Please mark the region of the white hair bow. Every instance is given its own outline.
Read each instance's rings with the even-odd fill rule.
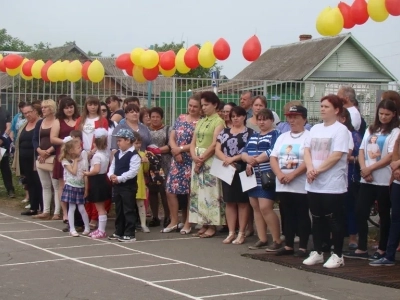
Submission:
[[[94,137],[96,138],[100,138],[104,136],[108,136],[108,131],[106,129],[102,128],[98,128],[94,130]]]
[[[70,136],[68,136],[64,138],[63,141],[64,144],[73,140],[74,139]]]

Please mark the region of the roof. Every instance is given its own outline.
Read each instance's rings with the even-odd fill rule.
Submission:
[[[341,35],[307,40],[286,45],[274,46],[269,49],[260,56],[257,60],[253,62],[245,68],[232,79],[237,80],[265,80],[288,81],[301,81],[305,80],[310,76],[333,54],[348,40],[354,44],[358,50],[362,52],[374,66],[394,81],[398,79],[374,56],[359,42],[353,37],[351,33],[347,33]]]

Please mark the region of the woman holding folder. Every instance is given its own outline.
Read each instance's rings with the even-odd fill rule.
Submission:
[[[215,151],[216,157],[222,161],[224,166],[233,166],[236,170],[231,184],[222,181],[223,199],[226,204],[226,217],[229,230],[229,234],[227,238],[223,240],[223,244],[243,244],[245,240],[245,233],[249,212],[249,199],[247,193],[243,191],[239,176],[240,172],[245,171],[246,167],[246,163],[242,161],[241,154],[254,130],[245,127],[246,113],[245,109],[239,106],[236,106],[231,109],[229,116],[232,125],[231,128],[226,128],[222,130],[217,139],[216,147]],[[237,238],[235,232],[238,216],[239,218],[239,233]]]

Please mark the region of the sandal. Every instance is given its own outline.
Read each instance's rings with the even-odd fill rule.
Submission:
[[[199,237],[205,233],[208,229],[208,227],[202,227],[202,228],[197,231],[197,232],[192,234],[193,237]]]
[[[232,243],[232,244],[239,245],[243,244],[245,240],[245,233],[241,232],[239,232],[237,237]]]
[[[185,235],[190,234],[190,233],[192,229],[191,227],[188,229],[184,229],[184,228],[180,230],[180,234]]]
[[[230,244],[234,241],[236,237],[235,232],[229,232],[229,235],[221,242],[225,244]]]
[[[211,237],[215,236],[216,232],[215,229],[211,232],[213,233],[208,233],[208,228],[205,233],[204,231],[204,233],[200,235],[200,238],[213,238]]]
[[[54,216],[50,219],[53,220],[61,220],[61,216],[58,214],[57,214],[53,215]]]
[[[171,227],[166,227],[161,230],[160,232],[163,233],[169,233],[173,231],[176,231],[177,227],[177,225],[175,225]]]

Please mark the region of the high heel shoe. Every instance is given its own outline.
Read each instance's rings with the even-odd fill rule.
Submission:
[[[244,243],[245,239],[245,237],[246,237],[244,232],[239,232],[237,237],[232,243],[232,244],[239,245]]]
[[[223,240],[223,243],[226,244],[230,244],[235,240],[236,236],[235,237],[235,232],[229,232],[229,233],[228,237]]]
[[[166,227],[159,232],[163,233],[169,233],[173,231],[176,231],[177,227],[177,225],[175,225],[171,227]]]

